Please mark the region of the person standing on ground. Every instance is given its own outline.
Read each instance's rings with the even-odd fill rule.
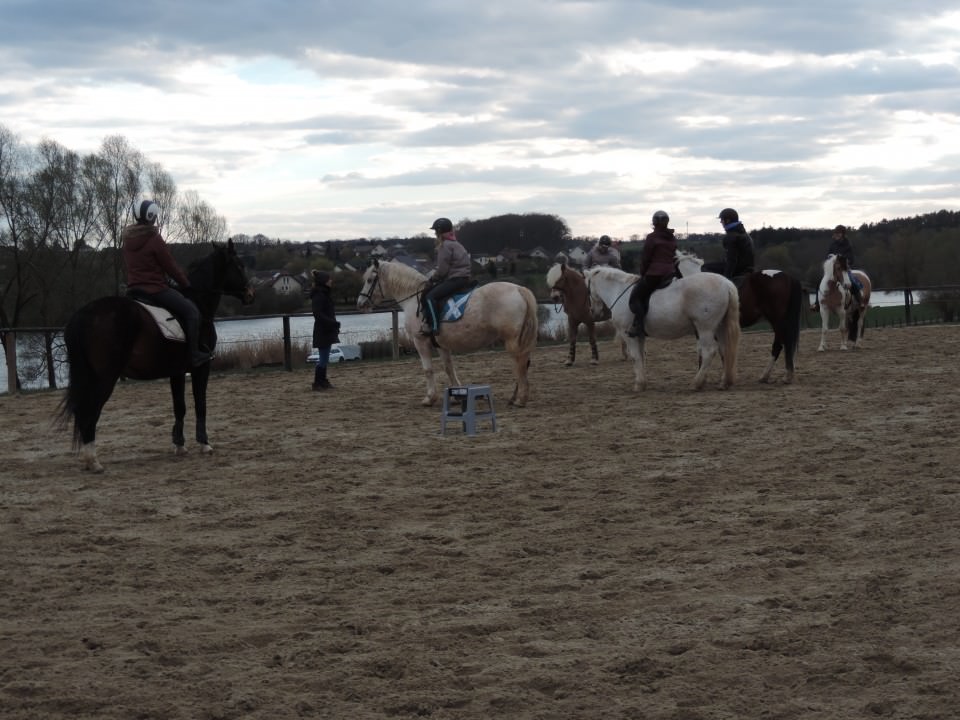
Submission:
[[[315,391],[327,390],[333,387],[327,377],[327,372],[332,344],[339,342],[339,334],[340,324],[336,318],[334,302],[332,296],[332,276],[327,272],[319,270],[312,270],[313,281],[310,293],[313,316],[314,316],[313,345],[318,349],[318,355],[312,388]]]

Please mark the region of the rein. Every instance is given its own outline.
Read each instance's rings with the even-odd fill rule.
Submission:
[[[608,307],[611,311],[618,301],[634,286],[639,282],[639,278],[638,278],[627,285]],[[590,290],[590,280],[587,281],[588,293]]]
[[[367,299],[373,307],[386,307],[392,305],[400,305],[407,300],[419,296],[422,292],[427,283],[422,283],[420,288],[416,291],[400,299],[395,299],[390,303],[375,304],[373,301],[375,292],[379,286],[381,288],[380,293],[385,302],[386,298],[380,283],[380,271],[376,270],[373,274],[373,281],[371,284],[369,292],[360,292],[358,297]]]

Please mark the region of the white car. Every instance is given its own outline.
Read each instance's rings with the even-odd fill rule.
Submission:
[[[329,361],[330,364],[342,362],[344,358],[343,354],[339,347],[333,345],[330,350]],[[313,349],[311,353],[306,357],[306,362],[315,364],[319,358],[319,352],[317,349]]]
[[[362,357],[359,345],[347,345],[343,346],[335,344],[331,347],[329,359],[329,364],[338,363],[347,360],[358,360]],[[319,357],[319,351],[315,347],[306,359],[306,363],[316,363]]]

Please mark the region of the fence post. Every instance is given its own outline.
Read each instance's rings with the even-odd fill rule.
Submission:
[[[911,306],[912,294],[910,290],[905,288],[904,291],[904,301],[905,313],[906,325],[911,325]]]
[[[392,322],[392,360],[399,360],[399,311],[395,308],[391,310]]]
[[[47,369],[48,386],[52,389],[57,389],[57,384],[53,353],[53,333],[48,330],[44,332],[44,352]]]
[[[7,369],[7,392],[12,395],[17,393],[19,389],[17,381],[17,336],[15,332],[9,331],[4,333],[5,356]]]
[[[290,318],[289,314],[282,317],[283,335],[284,361],[284,368],[288,371],[292,371],[292,358],[291,341]]]

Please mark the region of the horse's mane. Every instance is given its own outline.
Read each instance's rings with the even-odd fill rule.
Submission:
[[[704,260],[694,253],[680,250],[679,249],[675,251],[675,261],[678,263],[687,260],[702,265]]]
[[[563,268],[566,267],[570,271],[576,273],[582,277],[584,276],[579,270],[563,263],[558,262],[549,268],[546,277],[547,286],[551,288],[559,281]]]
[[[597,276],[602,276],[609,280],[622,280],[627,279],[636,280],[637,276],[629,273],[621,269],[605,265],[600,265],[589,269],[587,272]]]
[[[380,261],[379,270],[383,275],[382,282],[389,285],[397,295],[412,295],[417,293],[423,286],[426,280],[425,276],[417,270],[399,261]]]

